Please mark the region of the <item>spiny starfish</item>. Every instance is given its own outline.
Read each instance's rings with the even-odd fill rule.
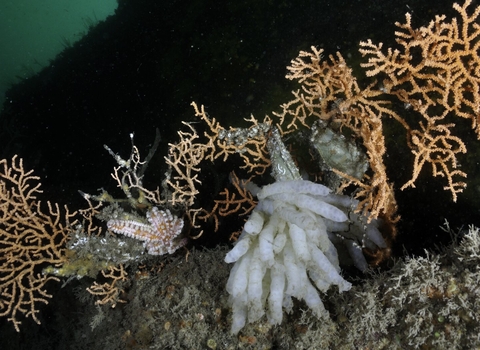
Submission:
[[[172,214],[168,209],[164,210],[153,207],[146,215],[149,224],[133,220],[112,219],[107,222],[107,227],[112,231],[116,233],[140,240],[144,242],[144,246],[150,255],[158,255],[171,254],[187,243],[187,239],[176,239],[181,234],[184,223],[184,221]]]

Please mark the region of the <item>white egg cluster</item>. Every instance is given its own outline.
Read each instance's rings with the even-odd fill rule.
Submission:
[[[356,215],[354,222],[347,215],[353,203],[351,198],[347,196],[332,195],[327,187],[305,180],[278,181],[259,190],[257,194],[259,201],[245,225],[242,234],[234,247],[225,258],[226,263],[234,263],[227,285],[233,312],[232,333],[237,333],[247,322],[254,322],[266,314],[270,324],[280,324],[283,317],[283,309],[290,311],[293,305],[292,297],[303,300],[318,318],[328,315],[318,292],[325,292],[332,285],[338,286],[340,292],[349,290],[352,286],[340,274],[338,254],[331,238],[338,235],[338,231],[347,231],[361,239],[382,247],[385,243],[374,223],[362,226]],[[364,258],[358,246],[361,257],[351,253],[354,260]],[[364,262],[356,261],[357,266],[362,266]]]

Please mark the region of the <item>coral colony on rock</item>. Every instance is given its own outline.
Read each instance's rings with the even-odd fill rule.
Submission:
[[[40,200],[40,179],[25,169],[20,157],[0,161],[0,313],[20,332],[27,317],[40,324],[39,305],[51,302],[46,283],[53,281],[80,281],[82,299],[95,298],[98,312],[88,332],[104,325],[112,334],[96,342],[132,348],[146,344],[153,348],[235,347],[241,346],[324,348],[472,348],[480,346],[480,314],[478,309],[480,240],[476,227],[456,232],[446,227],[457,241],[439,254],[391,262],[389,271],[373,274],[370,269],[389,259],[399,219],[393,184],[387,175],[385,125],[397,123],[406,137],[404,147],[412,153],[412,176],[401,188],[414,187],[422,169],[429,167],[455,202],[465,187],[466,172],[459,169],[458,157],[467,151],[465,141],[455,134],[457,117],[469,119],[476,135],[480,138],[478,115],[480,103],[480,28],[477,22],[480,10],[468,1],[453,6],[461,17],[450,21],[439,15],[426,27],[412,28],[410,14],[395,32],[400,49],[387,49],[369,40],[360,43],[360,53],[369,60],[362,64],[368,77],[382,77],[362,88],[341,53],[325,57],[322,49],[303,51],[290,63],[287,79],[297,80],[301,87],[293,93],[293,99],[281,106],[281,111],[259,121],[253,116],[246,120],[248,127],[225,127],[207,114],[204,107],[192,102],[196,121],[184,122],[176,143],[168,143],[165,176],[154,190],[145,185],[145,173],[160,143],[159,132],[144,160],[131,138],[132,149],[127,159],[104,146],[116,163],[112,176],[123,197],[116,198],[103,188],[97,195],[80,192],[87,204],[79,210]],[[246,219],[240,232],[230,232],[234,245],[228,253],[223,248],[196,250],[195,240],[215,232],[229,218]],[[219,164],[230,173],[230,182],[212,201],[204,187],[209,179],[200,175]],[[349,275],[342,276],[341,267],[351,264],[368,277],[355,284]],[[105,319],[107,310],[122,315],[122,321],[112,328]]]

